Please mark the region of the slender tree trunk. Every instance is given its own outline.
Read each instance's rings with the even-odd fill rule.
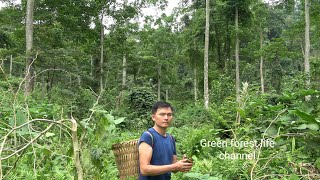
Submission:
[[[122,79],[122,92],[125,88],[126,86],[126,82],[127,66],[127,55],[125,51],[124,50],[123,59],[123,64]],[[128,22],[126,20],[125,24],[125,28],[129,27],[128,26]],[[127,0],[124,0],[124,5],[126,8],[127,4]]]
[[[226,26],[226,36],[224,48],[224,54],[226,61],[227,59],[226,65],[229,66],[230,62],[230,60],[228,63],[228,60],[232,59],[231,58],[231,40],[230,33],[229,22],[227,19]]]
[[[166,89],[166,96],[165,97],[167,103],[169,99],[168,98],[168,89]]]
[[[78,86],[81,86],[81,76],[79,74],[77,77],[78,82]]]
[[[32,67],[31,67],[33,59],[32,53],[33,43],[33,18],[34,4],[34,0],[27,0],[27,4],[26,21],[26,55],[27,59],[26,60],[26,70],[25,89],[25,96],[28,96],[31,92],[33,88],[32,89],[32,84],[31,80],[32,76]]]
[[[238,20],[238,7],[236,7],[235,10],[235,32],[236,36],[235,45],[235,52],[236,70],[236,100],[240,105],[240,82],[239,65],[239,40],[238,33],[239,29]],[[236,122],[240,124],[240,118],[241,120],[240,114],[241,113],[237,112]]]
[[[36,89],[37,87],[37,76],[33,76],[31,83],[32,81],[32,89],[33,87],[32,91]],[[35,70],[33,74],[36,75],[37,74]]]
[[[117,98],[116,108],[119,108],[121,104],[123,95],[125,90],[126,84],[127,65],[127,55],[124,49],[123,53],[122,70],[122,84],[121,89]],[[125,27],[127,30],[128,24],[127,19],[125,22]],[[124,0],[124,9],[127,5],[127,0]],[[125,50],[126,44],[126,43],[125,41],[123,45],[123,46]]]
[[[194,65],[193,71],[194,69],[194,101],[195,105],[198,99],[197,94],[197,70],[195,66]]]
[[[100,46],[100,91],[101,93],[104,89],[104,80],[103,82],[104,72],[103,66],[104,64],[104,33],[103,16],[103,12],[102,10],[101,17],[101,26],[100,43],[101,43]]]
[[[51,90],[53,87],[55,75],[54,71],[50,72],[49,70],[48,72],[48,78],[49,76],[48,81],[48,86],[47,91],[48,93],[50,89]],[[54,64],[52,68],[53,69],[55,69],[56,68]]]
[[[124,54],[123,57],[123,63],[122,67],[123,65],[122,78],[122,90],[124,90],[126,86],[126,81],[127,67],[127,61],[126,54]]]
[[[126,69],[127,63],[126,58],[126,54],[123,55],[122,74],[122,84],[121,89],[119,93],[119,94],[116,99],[117,99],[116,102],[116,108],[118,109],[120,107],[123,95],[125,90],[126,84]]]
[[[45,92],[46,86],[44,74],[42,75],[41,76],[41,90],[42,88],[41,94],[41,96],[44,100],[45,96]]]
[[[304,62],[304,66],[306,78],[306,88],[309,89],[310,87],[310,65],[309,61],[310,51],[310,37],[309,33],[310,29],[310,24],[309,9],[310,5],[309,0],[305,0],[305,45]],[[310,102],[311,96],[309,95],[305,97],[305,100]]]
[[[260,57],[260,75],[261,87],[261,91],[262,93],[266,92],[264,90],[264,77],[263,68],[264,62],[263,62],[264,60],[262,54]],[[263,47],[263,31],[261,27],[261,24],[260,27],[260,49],[264,48]]]
[[[12,69],[13,61],[13,57],[11,54],[10,58],[10,62],[9,73],[9,77],[13,76],[12,75]]]
[[[223,72],[225,65],[225,60],[222,56],[222,46],[220,40],[221,36],[217,26],[217,23],[215,23],[214,26],[216,34],[215,38],[216,40],[216,49],[218,61],[218,66],[220,71]]]
[[[209,53],[208,55],[209,43],[209,15],[210,11],[209,2],[211,1],[207,0],[206,1],[206,20],[205,37],[205,43],[204,60],[204,105],[207,110],[209,107],[209,96],[208,79],[208,59]]]
[[[161,66],[159,63],[158,72],[158,93],[157,91],[158,97],[158,101],[162,100],[161,99]]]
[[[240,83],[239,66],[239,40],[238,33],[239,29],[238,24],[238,7],[236,7],[235,12],[235,26],[236,30],[235,35],[236,33],[235,48],[235,53],[236,69],[236,96],[237,102],[240,102]]]
[[[94,72],[94,60],[92,54],[90,59],[91,63],[91,67],[90,76],[93,76]]]

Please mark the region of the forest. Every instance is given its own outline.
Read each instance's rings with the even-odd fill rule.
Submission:
[[[178,158],[185,154],[193,159],[193,168],[187,173],[172,173],[172,180],[236,180],[241,179],[260,180],[267,179],[278,180],[320,179],[320,0],[180,0],[171,13],[163,13],[169,5],[169,0],[20,0],[0,0],[0,110],[0,179],[16,180],[53,179],[59,180],[68,179],[102,179],[115,180],[120,178],[112,148],[113,144],[138,139],[144,131],[153,126],[151,111],[153,103],[160,100],[169,102],[175,107],[174,120],[168,131],[175,138]],[[145,15],[143,9],[156,9],[159,15]]]

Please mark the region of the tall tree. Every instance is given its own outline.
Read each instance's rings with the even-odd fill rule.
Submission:
[[[227,6],[228,4],[226,11],[227,17],[234,20],[235,30],[235,53],[236,73],[236,77],[235,81],[236,85],[236,100],[239,104],[240,102],[240,72],[239,68],[240,62],[239,63],[240,40],[239,36],[241,35],[239,29],[239,25],[241,22],[243,26],[249,22],[250,22],[251,17],[251,13],[250,8],[251,0],[227,0]],[[240,120],[240,115],[238,111],[236,120],[239,124]]]
[[[34,0],[27,0],[26,19],[26,58],[27,56],[26,63],[26,69],[25,88],[25,95],[28,96],[31,92],[33,88],[32,81],[33,70],[32,67],[33,57],[32,53],[33,43],[33,18],[34,4]]]
[[[310,5],[309,0],[305,0],[305,44],[304,61],[304,67],[306,78],[306,88],[309,89],[310,87],[310,64],[309,60],[310,52],[310,24],[309,9]],[[306,96],[305,99],[307,101],[309,101],[311,97],[310,96]]]
[[[259,68],[260,74],[260,85],[261,93],[264,93],[265,91],[264,72],[264,57],[262,53],[264,42],[264,30],[266,26],[266,20],[268,15],[267,11],[268,9],[266,4],[261,0],[259,0],[253,4],[252,11],[254,16],[253,18],[254,22],[253,29],[255,31],[259,30],[259,42],[260,46],[259,53],[258,53],[260,56],[260,70]],[[256,23],[256,27],[255,25]]]
[[[122,92],[125,88],[126,84],[126,80],[127,68],[127,55],[125,51],[123,53],[123,58],[122,69],[123,67],[122,74],[122,89],[121,94]],[[125,20],[125,28],[126,30],[128,26],[128,22],[126,18]],[[126,0],[124,0],[124,8],[126,8],[127,4],[128,1]]]
[[[239,31],[238,14],[238,7],[236,4],[235,11],[235,53],[236,71],[236,99],[239,104],[240,102],[240,80],[239,63]],[[237,123],[240,123],[240,119],[241,119],[239,111],[238,113],[237,111],[237,115],[236,119]]]
[[[239,30],[238,11],[238,7],[236,4],[235,11],[235,54],[236,70],[236,97],[238,103],[240,100],[240,81],[239,64]]]
[[[205,37],[205,42],[204,59],[204,105],[207,110],[209,107],[209,96],[208,79],[208,67],[209,49],[209,24],[210,4],[209,5],[210,0],[206,0],[206,20]]]
[[[198,100],[198,90],[199,86],[198,79],[198,70],[204,68],[203,62],[204,62],[203,58],[204,54],[203,49],[204,45],[204,41],[203,36],[205,32],[205,20],[206,16],[205,13],[204,8],[197,7],[197,9],[189,8],[190,13],[184,13],[181,19],[182,23],[182,38],[183,40],[181,44],[186,57],[187,63],[193,68],[193,94],[195,104]],[[185,8],[186,4],[184,7]]]
[[[102,10],[101,17],[101,21],[100,19],[101,24],[100,35],[100,91],[101,93],[104,89],[104,71],[103,67],[104,63],[104,28],[103,21],[104,13]]]
[[[260,56],[260,78],[261,92],[263,93],[265,92],[264,83],[264,70],[263,65],[264,67],[264,61],[262,53]],[[261,27],[261,23],[260,26],[260,49],[264,48],[263,47],[263,28]]]

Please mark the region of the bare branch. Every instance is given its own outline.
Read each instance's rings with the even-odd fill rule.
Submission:
[[[63,69],[59,69],[51,68],[50,69],[46,69],[42,71],[41,71],[38,73],[32,76],[30,79],[32,79],[47,71],[61,71],[73,76],[79,77],[80,75],[73,73]]]
[[[37,136],[26,144],[25,146],[11,154],[5,157],[0,159],[1,161],[4,160],[5,160],[13,156],[27,148],[27,147],[39,138],[49,130],[54,124],[52,122],[48,127]],[[1,149],[2,151],[2,146]],[[1,151],[0,154],[1,156]]]
[[[257,158],[254,163],[251,169],[250,174],[250,178],[251,180],[255,179],[253,177],[253,172],[256,166],[259,161],[261,150],[262,146],[262,144],[259,148],[257,155]],[[279,112],[275,118],[271,121],[269,125],[265,130],[263,134],[262,140],[263,139],[265,139],[265,136],[267,131],[271,126],[279,117],[282,114],[286,111],[287,111],[287,109],[283,109],[283,110]]]

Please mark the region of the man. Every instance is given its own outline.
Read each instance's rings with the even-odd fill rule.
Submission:
[[[159,101],[154,104],[152,108],[152,119],[154,122],[154,126],[147,131],[142,134],[139,141],[139,161],[140,167],[139,172],[139,180],[170,180],[171,176],[171,172],[187,172],[191,169],[193,164],[191,163],[185,158],[177,162],[176,147],[175,142],[173,137],[166,132],[172,121],[173,117],[173,108],[168,102]]]

